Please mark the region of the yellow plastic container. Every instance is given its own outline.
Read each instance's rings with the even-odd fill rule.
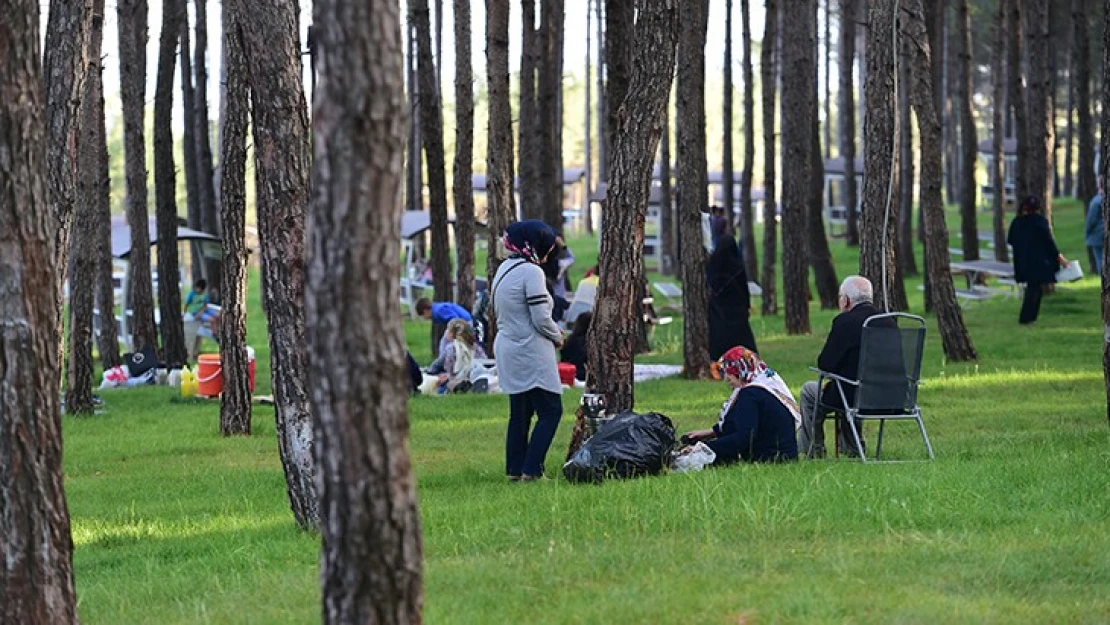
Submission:
[[[195,374],[186,366],[182,371],[181,376],[181,396],[184,398],[192,398],[197,396],[199,388],[198,381]]]

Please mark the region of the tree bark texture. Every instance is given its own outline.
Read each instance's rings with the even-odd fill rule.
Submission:
[[[783,187],[782,236],[783,252],[783,284],[785,304],[785,326],[788,334],[806,334],[810,332],[808,304],[809,284],[808,279],[807,210],[812,198],[811,176],[816,175],[813,171],[812,142],[814,108],[812,100],[816,96],[815,69],[816,47],[814,41],[815,32],[816,0],[800,0],[794,7],[795,11],[783,14],[791,19],[791,28],[784,28],[782,41],[783,49],[782,88],[783,126],[782,130],[783,170],[792,172],[791,181]]]
[[[236,22],[243,31],[251,95],[256,197],[262,264],[263,305],[268,319],[278,442],[291,507],[298,526],[311,529],[320,523],[314,473],[312,418],[307,387],[308,360],[305,321],[305,215],[309,199],[311,169],[310,134],[302,76],[297,5],[286,0],[237,0],[235,4],[249,10],[236,15]],[[446,208],[444,196],[441,226],[446,240]],[[450,292],[450,276],[441,272],[442,279]],[[445,257],[449,253],[445,239],[439,249]],[[443,186],[443,168],[440,160],[439,185]],[[439,156],[444,156],[440,141]]]
[[[996,20],[995,47],[992,57],[992,102],[993,116],[992,149],[991,184],[994,190],[992,211],[993,215],[992,226],[995,255],[995,259],[1001,262],[1009,262],[1007,243],[1004,162],[1004,144],[1005,74],[1007,70],[1005,66],[1007,11],[1008,0],[999,0]]]
[[[806,205],[807,235],[806,247],[809,257],[809,263],[813,270],[815,284],[822,309],[835,310],[838,303],[839,283],[828,242],[822,213],[824,189],[824,178],[822,174],[824,167],[820,134],[818,85],[819,83],[816,62],[813,68],[813,76],[811,104],[811,129],[810,142],[811,174],[809,178],[809,187],[810,199]],[[814,36],[816,41],[818,20],[818,7],[816,2],[813,7],[814,15]]]
[[[777,74],[776,52],[777,26],[779,10],[776,0],[765,0],[765,25],[761,51],[762,116],[764,159],[764,212],[763,253],[761,311],[763,315],[777,315],[777,288],[776,284],[777,246],[777,236],[776,151],[775,119]]]
[[[831,28],[832,0],[824,0],[824,7],[825,11],[823,47],[824,79],[823,103],[824,109],[824,139],[823,143],[824,149],[822,161],[822,171],[825,158],[831,158],[832,144],[832,128],[833,124],[831,88],[831,49],[832,43]]]
[[[972,100],[974,88],[972,72],[973,68],[970,5],[970,0],[958,0],[957,5],[956,29],[957,55],[956,100],[960,130],[961,163],[956,176],[958,178],[961,222],[961,235],[964,260],[978,260],[980,256],[978,238],[975,166],[977,159],[978,149]]]
[[[56,223],[49,206],[45,176],[48,169],[44,81],[40,61],[40,31],[38,3],[31,0],[11,0],[0,13],[0,93],[20,96],[0,98],[0,242],[0,367],[0,532],[0,623],[77,624],[69,516],[63,488],[61,419],[59,413],[59,331],[56,294],[58,279]]]
[[[220,431],[223,436],[251,435],[252,409],[246,348],[246,259],[242,236],[237,232],[245,221],[246,148],[250,91],[243,30],[237,19],[236,4],[227,1],[223,5],[223,59],[225,80],[223,84],[226,103],[221,121],[220,142],[220,228],[225,234],[223,245],[223,269],[221,277],[222,305],[220,320],[220,352],[223,389],[221,396]]]
[[[723,108],[722,123],[723,127],[722,144],[722,175],[723,199],[722,206],[731,226],[734,225],[734,207],[736,203],[735,198],[733,152],[733,102],[734,88],[732,76],[733,55],[732,50],[732,22],[733,0],[725,0],[725,29],[723,71]],[[739,220],[745,219],[742,212]],[[709,203],[713,204],[713,198],[709,198]],[[749,269],[747,275],[753,275]]]
[[[943,120],[942,133],[942,147],[944,155],[944,166],[943,170],[945,194],[948,203],[959,204],[958,173],[960,169],[959,134],[959,118],[955,99],[959,90],[958,43],[959,30],[953,18],[947,2],[942,1],[940,9],[942,21],[945,29],[943,54],[944,74],[942,101]]]
[[[678,231],[674,199],[672,191],[671,146],[671,128],[669,106],[664,111],[664,131],[661,138],[660,157],[660,230],[663,262],[661,267],[663,275],[674,275],[678,273]]]
[[[1029,194],[1041,200],[1045,217],[1052,223],[1052,198],[1054,171],[1054,130],[1051,62],[1052,46],[1049,24],[1049,4],[1040,0],[1017,0],[1025,2],[1025,11],[1028,18],[1024,34],[1029,63],[1029,83],[1026,91],[1028,98],[1029,160],[1027,169],[1029,180]]]
[[[901,167],[900,182],[898,237],[898,250],[899,266],[902,276],[916,276],[918,272],[915,254],[914,225],[913,215],[915,171],[915,162],[913,146],[913,128],[910,90],[911,80],[910,63],[912,52],[908,39],[902,38],[899,53],[901,57],[899,67],[899,114],[900,136],[899,146]]]
[[[541,24],[536,43],[538,55],[536,101],[538,149],[541,219],[554,229],[561,233],[563,222],[562,114],[562,92],[564,5],[563,0],[540,0],[541,12]]]
[[[95,229],[89,236],[95,237],[92,246],[94,256],[96,304],[100,311],[100,319],[98,349],[104,371],[121,364],[118,330],[114,314],[116,302],[113,274],[113,258],[111,250],[111,214],[109,153],[107,148],[102,55],[103,39],[101,35],[99,50],[90,49],[90,73],[87,79],[86,92],[93,110],[86,109],[83,125],[88,124],[90,129],[95,130],[95,135],[85,135],[86,140],[92,140],[96,144],[97,158],[95,165],[97,185]],[[104,20],[103,6],[99,12]]]
[[[701,214],[707,207],[707,168],[705,122],[705,75],[704,50],[707,34],[708,0],[695,0],[680,5],[680,29],[677,50],[677,81],[676,100],[678,220],[683,289],[683,320],[684,326],[683,373],[689,379],[701,379],[709,376],[708,333],[708,295],[705,283],[706,254]]]
[[[448,224],[442,108],[431,44],[431,29],[428,0],[409,0],[410,19],[416,28],[417,42],[418,77],[420,89],[419,104],[423,147],[427,166],[428,178],[431,244],[431,265],[433,277],[434,297],[436,301],[452,301],[450,249],[448,234]]]
[[[1092,119],[1090,85],[1091,85],[1089,20],[1084,0],[1073,0],[1072,11],[1073,26],[1075,30],[1074,39],[1075,50],[1073,54],[1076,68],[1075,85],[1078,142],[1077,149],[1077,174],[1076,187],[1077,195],[1085,205],[1098,193],[1094,171],[1094,141],[1095,137]]]
[[[608,409],[617,413],[634,407],[633,366],[642,320],[644,220],[652,181],[654,160],[665,125],[664,111],[668,103],[675,62],[679,5],[668,0],[647,0],[640,8],[635,26],[630,22],[622,26],[635,34],[623,39],[632,42],[638,62],[632,65],[628,88],[620,102],[612,148],[606,214],[603,224],[600,256],[600,280],[588,350],[590,370],[594,372],[593,389],[606,397]]]
[[[1023,60],[1024,31],[1026,26],[1022,18],[1024,0],[1007,0],[1009,11],[1008,36],[1009,98],[1013,111],[1015,136],[1017,147],[1015,181],[1015,199],[1019,205],[1030,193],[1029,169],[1029,147],[1030,143],[1025,78],[1025,67]]]
[[[60,363],[64,348],[63,321],[64,294],[78,186],[78,140],[81,105],[87,71],[89,34],[92,15],[92,0],[51,0],[46,32],[43,66],[46,94],[47,160],[46,173],[50,216],[54,221],[58,273],[55,280],[56,346]]]
[[[607,103],[605,74],[604,67],[608,64],[606,46],[607,37],[604,31],[605,27],[604,8],[607,0],[596,0],[595,9],[596,13],[596,28],[598,55],[597,90],[598,132],[598,182],[608,182],[608,164],[609,138],[607,120]]]
[[[76,212],[71,240],[70,267],[70,330],[65,408],[69,414],[91,414],[93,410],[93,312],[95,296],[97,265],[97,220],[100,216],[101,195],[108,193],[108,181],[101,171],[104,129],[101,77],[101,55],[104,15],[104,0],[94,0],[88,51],[87,75],[81,104],[77,160],[78,178]]]
[[[146,53],[148,6],[146,0],[121,0],[117,2],[122,113],[123,111],[127,216],[132,244],[129,259],[129,293],[125,298],[133,312],[129,342],[133,349],[138,350],[146,346],[157,348],[157,338],[153,315],[153,288],[151,274],[144,121],[146,73]]]
[[[195,135],[200,195],[201,226],[204,231],[212,234],[221,235],[220,224],[221,220],[219,198],[222,193],[216,181],[210,135],[207,89],[208,84],[207,61],[207,0],[193,0],[196,11],[194,72],[195,76]],[[209,280],[215,279],[210,270]]]
[[[933,301],[945,356],[954,361],[975,360],[977,354],[965,327],[956,297],[949,265],[948,240],[942,194],[942,173],[941,132],[934,96],[928,39],[926,35],[921,0],[903,0],[903,12],[907,35],[914,50],[911,95],[918,124],[921,144],[921,161],[920,202],[924,217],[929,245],[926,252],[926,271],[931,275],[930,286],[933,290]]]
[[[606,160],[606,180],[611,182],[612,160],[614,156],[619,111],[628,91],[634,58],[634,25],[638,0],[603,0],[605,4],[605,41],[604,45],[607,82],[605,86],[606,110],[605,128],[609,153]]]
[[[457,302],[468,310],[473,308],[475,297],[475,215],[472,174],[473,168],[474,112],[472,64],[470,43],[471,33],[470,0],[454,0],[454,30],[456,67],[455,72],[456,146],[453,172],[453,194],[456,218],[456,241],[458,261],[457,274]]]
[[[490,285],[503,258],[500,241],[505,229],[515,218],[514,178],[512,116],[510,97],[509,58],[509,34],[510,0],[486,0],[486,47],[489,102],[487,130],[488,142],[487,157],[487,193],[488,203],[487,280]]]
[[[1063,20],[1066,27],[1065,62],[1065,125],[1064,160],[1062,181],[1063,185],[1063,195],[1074,197],[1073,157],[1074,149],[1074,117],[1073,113],[1075,105],[1074,95],[1075,91],[1074,40],[1074,30],[1071,18],[1071,7],[1066,8],[1062,7],[1058,10],[1067,10],[1067,19]],[[1061,178],[1057,178],[1057,183],[1061,183]]]
[[[742,56],[744,84],[744,165],[741,173],[740,196],[741,220],[741,239],[746,273],[753,281],[759,277],[758,256],[755,244],[755,231],[754,226],[755,218],[752,199],[752,186],[755,152],[754,74],[752,65],[750,13],[750,0],[741,0],[742,43],[743,47]]]
[[[537,0],[521,0],[522,12],[522,37],[519,85],[519,109],[518,131],[520,156],[519,161],[519,187],[521,198],[521,216],[526,219],[543,219],[543,195],[540,180],[543,166],[539,159],[540,139],[537,131],[539,117],[536,90],[536,79],[540,62],[538,49],[541,36],[535,25]]]
[[[406,82],[409,105],[409,111],[411,122],[409,126],[409,140],[406,147],[406,187],[405,204],[406,210],[424,211],[423,188],[423,170],[422,147],[419,119],[419,83],[417,71],[415,26],[410,22],[406,23],[405,40],[407,49],[406,56]],[[423,241],[422,237],[416,242],[419,250]]]
[[[310,234],[308,308],[314,412],[316,416],[316,456],[322,460],[317,482],[321,495],[323,617],[324,623],[421,623],[423,606],[421,526],[408,447],[407,384],[404,335],[397,301],[403,152],[406,133],[399,4],[382,0],[350,3],[336,0],[316,0],[313,26],[320,29],[321,75],[314,116],[314,193]],[[495,30],[506,35],[507,4],[503,4]]]
[[[860,18],[856,12],[858,4],[857,0],[840,0],[839,84],[838,102],[839,128],[839,153],[845,164],[844,193],[844,204],[847,212],[846,241],[849,246],[859,246],[858,215],[857,211],[858,193],[855,168],[856,150],[856,123],[855,82],[853,78],[853,69],[855,61],[856,23]]]
[[[190,26],[186,9],[180,25],[181,29],[179,61],[181,72],[181,81],[183,121],[183,155],[186,193],[187,215],[187,224],[191,228],[202,232],[200,201],[200,188],[198,178],[196,126],[196,102],[194,76],[192,68]],[[190,274],[194,283],[203,277],[203,259],[199,254],[199,246],[195,244],[191,246],[191,259]]]
[[[1103,355],[1104,377],[1106,385],[1107,407],[1107,417],[1110,422],[1110,270],[1107,266],[1107,260],[1110,256],[1110,230],[1107,226],[1110,222],[1110,202],[1103,201],[1102,212],[1104,228],[1104,239],[1101,281],[1102,288],[1101,307],[1104,335]],[[1104,155],[1110,155],[1110,0],[1104,0],[1103,5],[1104,24],[1103,22],[1101,93],[1102,102],[1101,135],[1100,152]],[[1110,158],[1104,157],[1100,159],[1099,168],[1104,180],[1110,172]]]
[[[154,107],[154,145],[156,216],[159,250],[157,263],[159,275],[158,294],[160,317],[159,327],[163,346],[162,359],[171,368],[176,368],[185,363],[187,357],[185,345],[180,287],[177,236],[176,172],[173,152],[174,144],[172,127],[173,87],[177,49],[185,7],[184,0],[167,0],[162,7],[163,16],[159,48]]]

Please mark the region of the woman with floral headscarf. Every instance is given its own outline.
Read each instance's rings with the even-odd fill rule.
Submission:
[[[723,406],[718,423],[711,429],[689,432],[683,439],[693,444],[701,440],[716,453],[715,465],[730,464],[741,460],[751,462],[776,462],[797,459],[797,445],[795,433],[801,422],[799,408],[791,392],[780,376],[766,365],[757,354],[742,346],[736,346],[726,352],[717,363],[717,372],[734,390]]]
[[[562,416],[562,385],[558,374],[556,350],[563,345],[563,334],[552,318],[552,297],[548,292],[542,265],[555,246],[556,236],[552,229],[541,221],[528,220],[510,224],[502,241],[510,255],[499,267],[491,286],[491,297],[497,332],[493,346],[501,390],[510,396],[510,415],[506,438],[506,473],[511,481],[530,481],[543,476],[545,458]],[[539,415],[534,430],[531,425],[533,415]]]

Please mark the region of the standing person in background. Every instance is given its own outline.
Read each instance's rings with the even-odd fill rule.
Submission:
[[[750,296],[747,279],[739,247],[730,232],[728,221],[724,216],[713,216],[712,221],[712,234],[715,248],[707,260],[706,270],[709,301],[709,355],[711,360],[716,361],[727,351],[735,346],[743,346],[754,352],[758,351],[749,320],[750,310]]]
[[[1026,285],[1019,321],[1023,325],[1033,324],[1038,316],[1044,287],[1055,283],[1055,275],[1058,268],[1067,267],[1068,261],[1058,250],[1048,222],[1041,212],[1040,200],[1034,196],[1030,196],[1022,202],[1017,217],[1012,221],[1007,239],[1013,250],[1015,281]]]
[[[562,385],[558,374],[556,350],[563,345],[562,333],[552,318],[552,298],[548,292],[542,267],[555,246],[556,236],[551,228],[538,219],[512,223],[506,230],[504,244],[510,255],[500,266],[491,285],[492,300],[497,326],[494,350],[502,391],[510,395],[510,414],[506,437],[506,472],[510,481],[533,481],[543,476],[545,459],[562,415]],[[534,414],[538,419],[534,429],[530,426]]]
[[[1098,194],[1091,200],[1086,218],[1085,233],[1086,244],[1093,258],[1093,266],[1095,273],[1101,274],[1103,261],[1103,245],[1105,228],[1102,215],[1102,208],[1104,195],[1105,179],[1104,175],[1098,175]]]

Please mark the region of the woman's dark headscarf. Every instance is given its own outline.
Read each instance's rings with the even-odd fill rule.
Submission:
[[[1019,208],[1018,215],[1038,214],[1041,214],[1041,202],[1036,196],[1030,195],[1023,200]]]
[[[722,216],[714,216],[711,220],[711,238],[715,246],[720,238],[728,233],[728,220]]]
[[[503,240],[505,247],[512,253],[519,254],[529,261],[539,265],[555,246],[556,236],[552,228],[542,221],[533,219],[511,223],[506,230]]]

